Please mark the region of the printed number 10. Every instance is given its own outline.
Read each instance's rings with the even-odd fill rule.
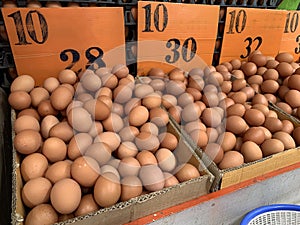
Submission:
[[[154,14],[154,25],[155,29],[159,32],[163,32],[165,29],[168,23],[168,12],[166,6],[162,4],[158,4],[155,9]],[[154,32],[151,28],[151,18],[152,20],[151,11],[151,4],[149,4],[143,7],[145,10],[145,29],[141,32]],[[163,17],[163,21],[162,28],[160,28],[160,9],[162,6]]]
[[[46,20],[44,16],[39,12],[35,10],[32,10],[27,13],[26,18],[26,27],[28,34],[33,41],[38,44],[42,44],[47,40],[48,36],[48,28]],[[22,21],[22,17],[20,11],[17,11],[7,16],[13,18],[15,25],[16,31],[18,38],[19,42],[15,44],[17,45],[26,45],[31,44],[26,38],[25,32],[25,28]],[[40,32],[42,36],[41,40],[38,40],[33,20],[33,15],[37,15],[41,31]]]

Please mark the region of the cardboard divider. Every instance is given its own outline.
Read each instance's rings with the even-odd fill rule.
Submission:
[[[133,221],[144,216],[149,215],[163,209],[174,206],[187,201],[191,200],[209,193],[214,179],[214,177],[196,153],[187,142],[180,132],[176,128],[173,122],[171,120],[167,127],[167,131],[175,135],[178,140],[178,146],[173,152],[179,163],[190,163],[198,169],[201,176],[158,191],[136,197],[124,202],[120,202],[108,208],[103,208],[95,212],[86,215],[73,218],[63,222],[55,223],[62,225],[68,224],[85,225],[91,225],[110,224],[119,225]],[[13,161],[14,163],[13,172],[12,214],[11,219],[13,224],[21,225],[24,224],[24,219],[26,215],[26,211],[21,198],[21,190],[23,186],[23,183],[20,171],[20,154],[13,148]],[[16,116],[14,111],[12,111],[12,124],[14,123]],[[14,138],[14,131],[12,134],[12,138]]]

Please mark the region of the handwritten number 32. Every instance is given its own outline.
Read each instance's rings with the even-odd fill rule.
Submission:
[[[248,45],[246,47],[246,54],[244,55],[240,55],[240,58],[244,59],[248,57],[252,51],[252,47],[251,49],[253,43],[257,41],[258,42],[254,50],[254,51],[257,50],[258,50],[262,43],[262,37],[258,36],[253,39],[251,37],[247,37],[244,41],[244,42],[248,42]]]

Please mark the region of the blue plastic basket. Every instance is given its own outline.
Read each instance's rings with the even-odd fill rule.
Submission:
[[[300,205],[284,204],[272,204],[274,205],[263,206],[255,209],[246,214],[242,221],[240,225],[300,225]]]

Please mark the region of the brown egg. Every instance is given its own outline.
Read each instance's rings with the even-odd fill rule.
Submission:
[[[296,90],[290,90],[288,91],[287,91],[284,97],[285,101],[293,108],[296,108],[300,107],[300,91]]]
[[[252,126],[258,126],[262,125],[265,121],[265,115],[260,111],[256,109],[254,109],[250,108],[252,109],[247,109],[244,115],[244,118],[247,123]]]
[[[246,76],[251,76],[255,74],[256,74],[257,70],[257,67],[255,63],[251,62],[247,62],[241,65],[242,72],[243,71],[245,75]]]
[[[103,174],[98,178],[94,187],[94,193],[93,191],[94,198],[98,205],[102,207],[109,207],[115,204],[119,199],[121,195],[121,185],[119,179],[112,173],[107,173]]]
[[[268,117],[272,117],[278,119],[278,115],[277,114],[274,110],[270,110],[268,115],[266,116]]]
[[[126,77],[129,73],[129,70],[127,66],[122,64],[118,64],[114,66],[113,65],[111,72],[112,73],[116,75],[119,79]]]
[[[53,107],[57,110],[61,110],[65,109],[69,105],[72,100],[73,96],[72,92],[66,87],[62,86],[59,86],[52,92],[50,97],[50,101]]]
[[[170,115],[176,122],[180,124],[181,122],[181,116],[182,108],[179,106],[173,106],[169,108],[168,111]]]
[[[111,150],[109,146],[106,143],[98,142],[90,145],[87,149],[85,153],[85,156],[88,156],[96,160],[99,164],[101,166],[105,165],[110,159],[111,157]]]
[[[277,81],[273,80],[266,80],[262,83],[261,87],[261,91],[264,93],[272,93],[272,94],[276,93],[279,88],[279,85]]]
[[[166,94],[162,96],[162,105],[167,109],[168,109],[173,106],[176,106],[177,104],[177,98],[175,96],[167,94]]]
[[[186,93],[188,93],[192,95],[195,101],[197,101],[201,99],[202,95],[200,91],[194,88],[190,88],[190,87],[186,89]]]
[[[170,80],[166,85],[166,90],[167,94],[172,94],[170,95],[178,96],[185,92],[186,87],[184,83],[180,81],[176,80]]]
[[[247,124],[244,119],[239,116],[233,116],[235,115],[227,117],[226,123],[226,127],[227,131],[231,132],[238,135],[244,133],[247,128]]]
[[[120,179],[120,175],[117,169],[119,167],[121,160],[114,158],[113,158],[108,162],[107,163],[107,164],[101,167],[101,174],[99,175],[102,175],[109,172],[114,174],[119,179]]]
[[[25,221],[25,225],[34,225],[49,224],[53,224],[57,222],[58,222],[58,217],[57,213],[51,205],[52,204],[40,204],[33,208],[27,215]]]
[[[128,141],[133,141],[135,138],[139,133],[139,132],[138,128],[137,128],[133,126],[126,126],[128,127],[124,127],[121,131],[120,129],[119,135],[121,139],[123,142]]]
[[[53,184],[57,182],[62,179],[67,178],[71,178],[71,164],[73,163],[65,160],[63,161],[59,161],[49,166],[45,174],[45,177],[50,180]]]
[[[146,132],[141,132],[136,136],[135,141],[135,143],[138,149],[141,150],[148,150],[154,152],[158,149],[159,145],[160,145],[158,137],[150,133]]]
[[[50,96],[48,91],[44,88],[40,87],[35,87],[37,88],[32,89],[30,93],[31,101],[32,106],[37,107],[41,101],[46,100],[48,100]]]
[[[40,116],[37,111],[37,110],[32,108],[29,108],[22,110],[17,114],[17,118],[21,117],[21,116],[25,115],[33,117],[37,120],[40,121]]]
[[[288,120],[282,120],[282,122],[283,126],[282,131],[288,133],[288,134],[292,134],[293,130],[294,130],[294,126],[292,122]]]
[[[39,104],[37,109],[39,114],[40,114],[41,117],[46,117],[44,116],[52,115],[56,116],[58,113],[58,112],[52,105],[50,101],[51,100],[45,100],[41,102],[39,103],[41,104]]]
[[[242,92],[243,91],[240,91],[236,92],[232,92],[232,94],[228,96],[228,97],[232,98],[235,103],[238,104],[236,103],[244,104],[247,100],[248,97],[247,97],[246,93]]]
[[[277,60],[273,59],[269,59],[268,61],[267,59],[266,67],[269,69],[275,69],[279,63]]]
[[[49,132],[51,129],[53,127],[59,123],[59,121],[56,116],[51,115],[47,115],[49,116],[44,117],[41,123],[41,133],[44,138],[48,138],[49,136]]]
[[[77,77],[74,71],[73,71],[69,69],[65,69],[61,71],[60,71],[58,75],[58,78],[59,82],[63,84],[64,83],[71,84],[71,85],[75,84],[76,80],[77,82]]]
[[[169,120],[169,116],[167,112],[164,109],[160,108],[154,108],[150,110],[149,115],[150,122],[151,122],[158,126],[159,127],[164,127],[168,124]]]
[[[261,85],[263,82],[263,77],[259,75],[255,75],[248,77],[247,82],[247,83],[251,85],[252,84],[257,84]]]
[[[121,160],[118,167],[119,175],[120,173],[121,177],[132,176],[137,176],[141,167],[140,163],[139,162],[136,158],[132,157],[126,157],[122,159]]]
[[[146,190],[151,191],[158,191],[164,188],[164,176],[161,170],[158,166],[154,165],[145,165],[143,166],[142,166],[139,172],[139,177],[142,182],[142,183]]]
[[[209,140],[208,138],[209,138],[206,132],[206,131],[196,129],[192,131],[189,134],[192,139],[197,145],[197,146],[202,147],[206,146],[207,145]]]
[[[244,79],[245,78],[244,74],[242,70],[234,70],[232,71],[232,75],[233,75],[238,79]]]
[[[260,148],[257,144],[251,141],[247,141],[243,143],[241,147],[241,152],[244,157],[244,159],[246,163],[255,161],[261,159],[263,156],[262,150]]]
[[[162,171],[169,172],[170,172],[175,169],[176,165],[177,165],[177,161],[175,156],[169,149],[165,148],[161,148],[156,151],[155,156],[158,162],[158,165]]]
[[[149,113],[148,109],[144,106],[138,106],[136,107],[130,111],[129,116],[129,123],[131,126],[135,126],[137,127],[143,125],[147,121],[149,117]]]
[[[23,115],[23,116],[18,117],[15,121],[13,125],[14,127],[14,132],[17,134],[22,131],[25,130],[34,130],[39,132],[40,130],[40,126],[39,121],[35,118],[31,116],[27,115]]]
[[[153,79],[149,84],[154,90],[155,91],[163,91],[165,88],[165,82],[161,79]]]
[[[263,74],[263,79],[266,80],[276,80],[274,81],[278,80],[279,76],[279,72],[278,74],[277,70],[273,69],[267,69]]]
[[[246,87],[246,80],[244,79],[237,79],[233,81],[232,82],[232,91],[236,92],[241,90],[242,89]]]
[[[163,173],[165,180],[165,184],[164,186],[165,188],[173,186],[177,184],[179,184],[179,182],[175,176],[170,173],[166,172],[163,172]]]
[[[146,84],[139,84],[135,86],[134,93],[135,97],[142,99],[143,98],[148,95],[155,92],[154,91],[154,90],[150,85]]]
[[[219,168],[223,170],[224,169],[226,169],[241,166],[244,162],[244,158],[242,154],[240,152],[236,151],[228,151],[224,153],[224,156],[222,160],[218,165]]]
[[[141,105],[141,99],[137,98],[133,98],[131,99],[125,104],[124,109],[125,115],[127,115],[136,107]]]
[[[146,150],[143,150],[139,152],[136,156],[136,158],[139,162],[141,166],[148,165],[157,165],[157,163],[158,163],[156,158],[154,154],[150,151]]]
[[[74,160],[80,156],[84,155],[88,147],[89,146],[91,145],[93,141],[92,137],[89,134],[85,133],[77,133],[79,134],[75,134],[70,141],[67,147],[67,151],[68,157],[72,160]]]
[[[35,152],[40,148],[42,141],[42,139],[40,133],[36,131],[32,130],[24,130],[16,134],[16,135],[14,139],[14,146],[16,150],[17,151],[22,154],[26,154],[27,155]]]
[[[118,79],[116,75],[108,73],[109,74],[106,74],[102,76],[101,75],[101,80],[102,86],[107,87],[111,89],[113,89],[117,87],[118,83]]]
[[[213,92],[208,92],[204,93],[201,100],[204,102],[207,107],[213,107],[218,106],[220,100],[217,93]]]
[[[119,85],[114,89],[113,94],[114,102],[116,102],[122,104],[126,103],[127,102],[131,99],[133,92],[129,85]]]
[[[229,132],[225,132],[219,136],[217,140],[217,144],[218,142],[221,146],[224,152],[234,149],[234,148],[236,144],[236,137],[233,133]]]
[[[49,137],[57,137],[61,139],[66,142],[69,142],[73,136],[74,134],[72,127],[69,125],[67,121],[62,121],[52,127],[49,132]]]
[[[21,164],[21,170],[22,177],[24,180],[26,182],[31,179],[44,176],[46,169],[47,171],[48,166],[48,162],[46,157],[40,153],[34,153],[27,155],[23,160]]]
[[[199,117],[201,113],[201,111],[199,107],[196,103],[189,103],[191,104],[187,104],[183,109],[181,113],[182,118],[185,122],[189,122],[194,121],[199,118]]]
[[[280,131],[278,132],[277,132],[273,134],[273,138],[280,140],[284,145],[284,150],[295,148],[296,146],[295,142],[291,135],[285,132],[281,131]]]
[[[202,113],[201,118],[203,122],[206,126],[215,127],[219,126],[221,124],[222,120],[222,118],[219,112],[214,108],[205,108]]]
[[[151,122],[147,122],[143,124],[140,128],[140,132],[147,132],[152,134],[156,136],[158,136],[159,132],[159,131],[158,127],[153,123]]]
[[[71,166],[71,175],[74,180],[78,182],[81,186],[86,187],[92,187],[95,183],[97,179],[100,174],[100,168],[97,161],[96,160],[92,158],[87,156],[82,156],[84,157],[79,157],[75,160],[74,161]]]
[[[182,81],[186,78],[185,77],[184,71],[178,68],[174,68],[176,69],[171,70],[168,75],[170,80],[177,80]]]
[[[214,143],[208,143],[203,149],[205,153],[206,154],[207,154],[209,158],[215,162],[216,164],[220,163],[224,155],[224,151],[221,146],[221,145]]]
[[[178,180],[180,183],[183,182],[199,177],[200,177],[200,174],[197,168],[193,165],[189,163],[185,163],[178,166],[175,170],[176,171],[175,175]]]
[[[292,89],[296,89],[296,90],[300,91],[300,86],[299,88],[300,82],[300,75],[298,74],[294,74],[290,76],[288,80],[288,88]]]
[[[130,199],[141,195],[142,193],[143,188],[141,180],[136,176],[126,176],[128,177],[124,177],[121,181],[121,198],[120,196],[121,201],[126,201]]]
[[[296,127],[293,132],[292,135],[296,143],[296,146],[299,146],[300,144],[300,127]]]
[[[178,145],[178,141],[175,135],[169,132],[164,132],[158,135],[160,136],[158,136],[160,143],[160,147],[165,148],[167,148],[172,151],[175,150]]]
[[[283,126],[282,122],[278,119],[273,117],[266,117],[265,121],[263,125],[265,127],[272,133],[274,133],[278,131],[281,131],[283,127]]]
[[[80,203],[81,197],[81,190],[80,186],[77,182],[72,179],[68,178],[64,178],[53,185],[50,195],[50,198],[52,205],[56,211],[62,214],[68,214],[73,212],[76,210]]]
[[[264,156],[268,156],[274,154],[284,151],[284,145],[280,140],[272,138],[264,141],[261,146],[261,150],[262,150]]]
[[[94,138],[99,134],[103,132],[103,127],[102,123],[98,121],[94,121],[91,128],[90,129],[88,133],[90,136]]]
[[[266,62],[267,64],[267,60],[266,56],[265,56],[261,54],[253,54],[251,57],[249,56],[250,59],[248,60],[256,64],[257,67],[265,66]]]
[[[112,90],[107,87],[101,87],[96,93],[94,97],[97,98],[100,96],[106,96],[112,99]]]
[[[239,103],[235,104],[234,104],[228,107],[226,111],[227,115],[227,117],[235,115],[236,116],[240,116],[240,117],[244,116],[246,110],[244,105]]]
[[[49,161],[49,162],[53,163],[59,161],[61,161],[65,159],[67,154],[67,146],[64,141],[59,138],[55,137],[50,137],[44,141],[42,148],[42,153],[46,156]]]
[[[120,136],[116,133],[108,131],[101,133],[97,136],[95,137],[94,142],[95,143],[102,142],[108,145],[111,150],[111,152],[116,150],[119,146],[121,142],[121,140]]]
[[[70,110],[70,111],[68,114],[68,121],[69,123],[73,128],[74,129],[79,132],[87,132],[90,130],[93,123],[91,116],[88,111],[83,108],[81,108],[77,107]]]
[[[268,101],[264,95],[260,94],[257,93],[252,99],[252,105],[258,104],[262,104],[268,106]]]
[[[135,157],[137,155],[138,151],[137,147],[136,146],[133,142],[127,141],[121,143],[117,150],[117,155],[119,159],[122,159],[126,157]]]
[[[280,102],[276,103],[276,106],[283,110],[284,111],[289,114],[292,114],[292,110],[291,106],[284,102]]]
[[[161,68],[151,68],[148,73],[148,76],[151,77],[157,77],[162,78],[166,75],[165,74]]]
[[[208,142],[211,143],[211,142],[215,143],[217,140],[219,135],[218,131],[219,133],[218,127],[216,128],[208,127],[206,130],[206,131],[208,138]]]
[[[80,203],[78,207],[75,212],[75,216],[82,216],[95,211],[99,210],[99,207],[95,201],[92,194],[89,194],[82,196]]]
[[[236,143],[234,147],[234,151],[235,150],[240,152],[241,147],[243,143],[242,137],[236,137]]]
[[[52,186],[51,182],[47,179],[43,177],[39,177],[37,178],[31,179],[27,182],[25,184],[23,188],[22,189],[22,200],[24,204],[30,208],[32,208],[38,205],[43,203],[47,203],[49,201],[50,193]]]
[[[157,93],[153,93],[149,94],[142,99],[142,105],[146,107],[147,109],[151,109],[155,108],[160,107],[162,100],[161,96]]]
[[[102,67],[98,68],[95,72],[95,74],[99,76],[100,77],[101,77],[110,73],[111,73],[111,68],[105,67]]]
[[[281,62],[276,66],[276,70],[278,71],[280,77],[287,77],[293,74],[294,69],[293,69],[292,65],[286,62]]]
[[[27,92],[23,91],[13,91],[15,92],[11,92],[8,98],[8,101],[12,108],[16,110],[22,110],[30,107],[31,103],[31,99],[29,94]]]
[[[34,87],[35,86],[35,82],[33,78],[31,76],[27,75],[22,75],[17,77],[16,77],[11,84],[10,89],[11,92],[22,91],[29,93]]]
[[[241,65],[241,61],[238,59],[232,59],[230,62],[232,66],[233,69],[236,70],[240,69]]]
[[[264,142],[265,138],[265,134],[263,129],[260,128],[262,127],[251,127],[244,133],[243,138],[243,140],[244,142],[249,141],[251,141],[259,145]]]
[[[107,131],[116,132],[116,133],[120,131],[124,126],[124,124],[123,120],[119,115],[115,113],[111,113],[109,117],[101,122],[105,130]]]
[[[284,86],[280,86],[278,90],[278,94],[281,99],[285,99],[284,98],[286,94],[290,89],[288,87]]]
[[[102,88],[102,82],[100,78],[92,72],[89,74],[85,75],[81,77],[80,82],[81,82],[83,87],[87,90],[93,92],[97,91],[101,86]]]
[[[284,62],[291,63],[295,60],[294,59],[293,55],[287,52],[282,52],[278,54],[277,54],[275,58],[278,62]]]

